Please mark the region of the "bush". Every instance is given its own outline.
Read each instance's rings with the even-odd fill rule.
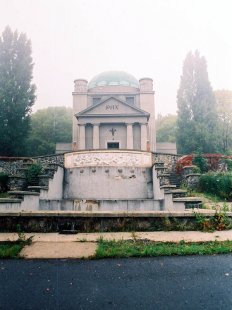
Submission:
[[[27,170],[25,174],[26,176],[26,180],[29,186],[30,185],[38,185],[39,180],[38,177],[42,170],[42,166],[38,164],[34,163],[36,164],[32,164]]]
[[[232,160],[230,159],[225,159],[225,163],[227,167],[227,169],[228,171],[232,171]]]
[[[212,173],[208,173],[201,176],[199,182],[199,187],[200,191],[212,194],[224,199],[231,199],[232,197],[232,174],[230,173],[214,173],[210,172]]]
[[[203,173],[207,172],[209,168],[207,159],[202,156],[201,154],[198,154],[193,157],[192,164],[197,166],[200,170],[201,173]]]
[[[8,178],[8,174],[1,172],[0,173],[0,193],[8,192],[7,191],[8,189],[7,184]]]

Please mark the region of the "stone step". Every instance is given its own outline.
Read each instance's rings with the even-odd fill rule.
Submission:
[[[178,198],[173,198],[173,202],[176,203],[185,203],[185,207],[186,209],[199,208],[203,205],[202,204],[203,201],[201,197],[182,197]]]
[[[174,190],[170,190],[170,191],[166,193],[169,193],[173,195],[173,198],[181,198],[186,196],[187,192],[186,190],[178,189],[172,189]]]
[[[2,203],[6,204],[4,203],[21,203],[22,199],[16,198],[0,198],[0,204]]]
[[[46,186],[28,186],[28,189],[34,192],[40,192],[40,190],[48,190],[48,187]]]
[[[28,196],[30,195],[35,196],[39,196],[39,193],[30,191],[10,191],[7,193],[11,196],[17,196],[15,197],[20,198],[24,196]]]
[[[162,173],[164,174],[160,174],[159,173],[158,178],[161,177],[169,177],[171,175],[167,173]]]
[[[162,189],[168,189],[166,190],[171,189],[177,188],[176,187],[176,185],[163,185],[159,187]]]
[[[164,167],[164,162],[156,162],[154,163],[155,167],[159,168],[157,167]]]

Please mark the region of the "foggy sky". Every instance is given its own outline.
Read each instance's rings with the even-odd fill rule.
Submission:
[[[189,51],[198,49],[201,55],[205,55],[208,65],[208,73],[213,89],[232,89],[232,39],[231,35],[232,23],[231,15],[232,7],[232,2],[225,0],[0,0],[0,33],[8,25],[14,30],[25,32],[32,42],[34,69],[34,81],[37,87],[37,99],[34,110],[51,106],[72,106],[73,81],[77,78],[85,78],[89,80],[96,74],[109,70],[122,70],[131,73],[138,79],[144,77],[151,77],[154,81],[156,108],[156,113],[166,114],[176,112],[176,95],[180,80],[184,58]]]

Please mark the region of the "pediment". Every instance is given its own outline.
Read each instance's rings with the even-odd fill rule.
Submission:
[[[77,118],[81,117],[94,116],[117,116],[121,115],[126,116],[126,115],[131,116],[144,116],[148,117],[149,115],[150,114],[136,107],[130,105],[123,101],[119,99],[114,97],[109,98],[102,101],[96,105],[89,107],[86,109],[82,111],[77,114],[76,115]]]

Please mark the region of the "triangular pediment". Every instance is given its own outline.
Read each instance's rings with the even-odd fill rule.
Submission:
[[[76,117],[99,116],[117,116],[121,115],[126,116],[126,115],[131,116],[144,116],[148,117],[149,115],[150,114],[136,107],[130,105],[123,101],[119,99],[114,97],[110,97],[102,101],[96,105],[89,107],[86,109],[76,114]]]

